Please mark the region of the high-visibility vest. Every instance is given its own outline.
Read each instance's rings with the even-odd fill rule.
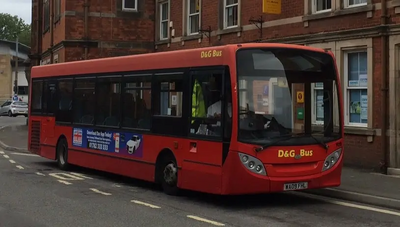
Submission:
[[[204,99],[201,86],[197,79],[196,79],[193,87],[192,100],[192,117],[206,117],[206,113]]]

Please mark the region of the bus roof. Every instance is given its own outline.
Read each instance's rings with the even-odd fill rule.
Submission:
[[[229,63],[237,49],[246,48],[283,48],[300,49],[321,52],[325,50],[306,46],[287,44],[275,43],[245,43],[243,44],[233,44],[218,46],[171,51],[132,55],[117,57],[100,58],[91,60],[77,61],[38,66],[32,67],[32,78],[65,76],[86,74],[99,73],[109,73],[148,70],[191,67],[198,66],[225,65]],[[222,54],[222,56],[212,56],[213,52]],[[211,56],[203,56],[210,52]]]

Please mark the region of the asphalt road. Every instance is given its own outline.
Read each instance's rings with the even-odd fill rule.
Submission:
[[[22,125],[26,123],[26,117],[22,116],[15,117],[1,116],[0,117],[0,127],[11,125]]]
[[[7,227],[79,227],[118,227],[126,226],[155,227],[160,226],[165,227],[188,226],[192,227],[203,226],[246,226],[279,227],[321,227],[358,226],[369,227],[397,226],[400,221],[400,211],[394,211],[320,197],[309,197],[302,193],[292,193],[268,195],[223,197],[190,192],[185,192],[181,197],[173,197],[165,195],[154,185],[117,176],[80,168],[75,168],[70,172],[59,171],[55,163],[31,154],[4,151],[0,151],[0,227]]]

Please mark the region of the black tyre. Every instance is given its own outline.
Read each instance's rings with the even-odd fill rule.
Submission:
[[[160,173],[159,171],[161,183],[164,192],[169,195],[178,195],[179,191],[179,188],[177,187],[178,177],[178,169],[176,161],[173,155],[166,155],[162,160],[160,164],[161,169],[159,167]]]
[[[66,139],[60,139],[60,140],[57,145],[56,156],[57,154],[57,161],[59,168],[63,170],[67,170],[69,168],[68,159],[68,145]]]
[[[12,112],[10,111],[8,111],[8,115],[9,117],[13,117]]]

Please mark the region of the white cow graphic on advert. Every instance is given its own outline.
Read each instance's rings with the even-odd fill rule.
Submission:
[[[139,148],[141,140],[139,137],[139,136],[134,135],[127,143],[127,150],[129,154],[134,154],[137,149]]]

